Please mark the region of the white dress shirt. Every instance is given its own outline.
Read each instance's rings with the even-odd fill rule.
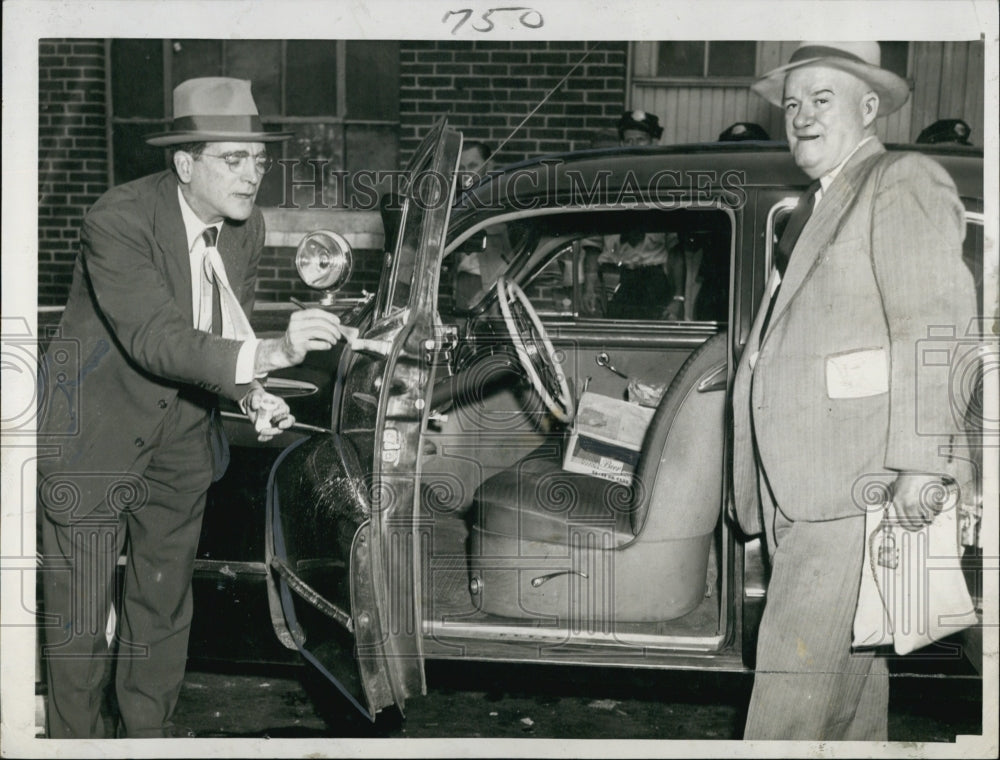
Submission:
[[[875,138],[875,135],[870,135],[859,142],[857,146],[835,167],[823,176],[819,178],[820,186],[815,195],[814,204],[814,210],[829,187],[853,155],[866,143]]]
[[[202,285],[206,278],[204,267],[204,260],[206,248],[202,235],[206,228],[214,226],[220,236],[223,224],[221,221],[213,225],[209,225],[201,221],[189,205],[178,186],[178,198],[187,238],[191,276],[193,315],[193,326],[198,329]],[[245,384],[254,379],[254,365],[256,350],[259,340],[255,338],[244,341],[238,354],[234,381],[238,384]],[[209,315],[206,324],[211,324],[211,315]]]

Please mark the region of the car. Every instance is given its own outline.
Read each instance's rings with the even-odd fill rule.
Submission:
[[[383,199],[386,248],[379,289],[339,313],[359,337],[268,378],[268,388],[287,399],[297,420],[294,428],[263,445],[235,407],[223,411],[233,453],[229,472],[211,491],[195,575],[197,611],[191,656],[226,658],[259,632],[259,618],[268,617],[274,634],[254,651],[261,660],[309,662],[370,719],[426,691],[424,664],[430,659],[735,671],[751,669],[768,576],[760,539],[744,536],[727,515],[730,487],[726,392],[761,299],[777,237],[807,182],[781,143],[753,142],[599,149],[546,157],[496,169],[465,192],[455,178],[462,137],[443,120],[432,129],[410,162],[408,185],[400,195]],[[623,271],[607,241],[633,234],[669,238],[685,251],[684,314],[630,312]],[[951,172],[967,212],[965,256],[981,288],[983,244],[982,151],[964,146],[888,146],[926,152]],[[329,228],[305,235],[295,257],[304,280],[317,288],[317,303],[330,303],[351,272],[352,252],[344,236]],[[976,630],[908,658],[906,666],[976,677]],[[978,549],[967,549],[971,590],[982,601],[974,577]],[[975,668],[960,663],[971,652]]]

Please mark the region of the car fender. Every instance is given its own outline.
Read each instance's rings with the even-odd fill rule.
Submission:
[[[292,576],[286,569],[307,560],[311,547],[323,548],[317,555],[343,564],[345,575],[349,566],[353,540],[359,526],[369,518],[371,510],[367,486],[357,455],[351,442],[334,433],[301,439],[284,450],[273,465],[268,482],[266,505],[266,553],[268,598],[273,628],[285,647],[298,649],[304,638],[302,632],[289,627],[282,607],[279,580],[290,581]],[[351,631],[350,600],[346,593],[343,598],[331,599],[305,594],[305,598]],[[327,529],[321,536],[318,530],[320,524]]]

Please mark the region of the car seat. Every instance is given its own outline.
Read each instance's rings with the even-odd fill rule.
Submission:
[[[551,451],[527,457],[508,469],[485,480],[475,493],[469,513],[469,553],[470,593],[480,611],[503,617],[540,620],[559,625],[605,627],[610,621],[633,622],[663,621],[681,617],[694,609],[705,595],[707,564],[715,527],[721,512],[727,371],[727,333],[712,336],[686,360],[661,399],[644,438],[634,481],[629,485],[563,470]]]

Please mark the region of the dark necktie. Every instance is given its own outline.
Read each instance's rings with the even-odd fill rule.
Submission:
[[[208,250],[215,247],[217,243],[218,231],[215,227],[208,227],[202,232],[201,237],[204,243],[206,256],[202,259],[202,281],[199,314],[199,328],[217,335],[221,334],[221,314],[219,293],[215,281],[214,273],[207,257]]]
[[[816,181],[809,186],[795,207],[776,247],[774,264],[783,278],[790,257],[805,225],[810,217],[814,207],[816,194],[820,187],[820,183]]]
[[[783,279],[791,255],[804,227],[809,219],[814,208],[816,194],[820,187],[820,183],[816,180],[807,189],[794,209],[775,249],[774,258],[774,265]],[[761,338],[765,336],[780,287],[780,281],[778,286],[770,296],[765,316],[760,333]]]
[[[216,228],[207,228],[202,234],[206,247],[204,266],[205,277],[203,281],[211,290],[213,304],[212,309],[212,332],[233,340],[244,341],[254,338],[254,331],[229,281],[224,263],[220,253],[216,246],[218,234]]]

